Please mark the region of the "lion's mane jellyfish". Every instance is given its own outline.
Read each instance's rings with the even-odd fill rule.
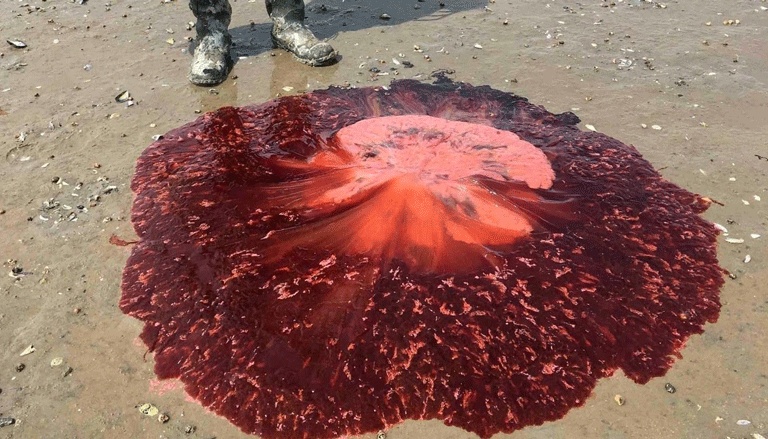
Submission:
[[[356,89],[332,88],[243,108],[223,108],[165,135],[141,154],[133,181],[133,223],[139,238],[125,268],[120,309],[146,323],[141,337],[155,356],[157,376],[181,379],[190,395],[245,431],[269,438],[330,438],[379,430],[407,419],[438,419],[485,437],[560,418],[587,399],[598,381],[620,369],[638,384],[666,373],[688,338],[718,318],[722,271],[716,259],[716,229],[699,216],[709,202],[663,179],[634,148],[601,134],[580,131],[574,114],[554,115],[516,95],[441,79],[435,85],[403,80],[386,87]]]

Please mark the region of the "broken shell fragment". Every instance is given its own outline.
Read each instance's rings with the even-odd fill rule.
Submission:
[[[159,409],[154,405],[150,403],[145,403],[138,406],[138,408],[139,412],[146,416],[152,416],[150,417],[158,416],[159,412]]]
[[[728,232],[727,228],[722,225],[718,223],[713,223],[714,227],[719,230],[725,234],[729,233]]]
[[[50,364],[52,368],[53,367],[56,367],[62,364],[63,362],[63,358],[61,357],[57,357],[53,359],[52,359]]]
[[[729,243],[736,244],[744,243],[744,239],[738,238],[725,238],[725,241]]]
[[[30,345],[22,351],[20,355],[22,357],[28,355],[32,353],[36,350],[33,345]]]
[[[617,405],[622,406],[624,405],[626,401],[624,397],[622,395],[618,394],[616,394],[614,398],[614,399],[617,404]]]
[[[132,99],[132,98],[129,91],[123,91],[115,97],[115,101],[119,103],[127,102],[128,101]]]
[[[7,43],[16,48],[25,48],[28,46],[23,41],[15,39],[9,39],[8,38]]]

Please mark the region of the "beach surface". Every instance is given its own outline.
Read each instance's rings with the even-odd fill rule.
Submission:
[[[250,437],[187,397],[178,381],[156,381],[152,356],[137,338],[143,325],[119,310],[121,274],[131,247],[110,244],[112,234],[127,241],[137,238],[130,223],[131,181],[136,159],[155,137],[222,106],[242,106],[331,86],[384,86],[394,79],[430,80],[431,73],[442,70],[452,79],[516,93],[556,114],[570,110],[582,119],[581,129],[593,129],[632,145],[671,182],[716,201],[704,216],[728,229],[719,239],[720,264],[731,273],[722,290],[720,320],[689,340],[668,375],[639,386],[619,373],[600,381],[592,397],[562,419],[494,438],[768,438],[768,250],[768,2],[759,0],[619,1],[554,2],[534,1],[416,0],[316,0],[308,5],[308,24],[320,37],[329,39],[342,56],[338,64],[322,68],[307,67],[271,46],[269,21],[261,1],[233,1],[234,70],[226,82],[210,89],[193,86],[187,80],[191,13],[185,1],[74,0],[3,0],[0,7],[0,227],[0,418],[13,418],[13,424],[0,427],[0,439],[39,438],[243,438]],[[407,421],[385,431],[386,438],[471,439],[473,434],[432,421]],[[170,417],[164,424],[137,409],[148,402]],[[114,99],[125,90],[130,93],[132,106]],[[24,42],[20,49],[5,40]]]

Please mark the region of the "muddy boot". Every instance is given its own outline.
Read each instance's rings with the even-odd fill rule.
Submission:
[[[188,77],[193,84],[210,86],[223,82],[227,77],[233,65],[232,59],[230,55],[231,37],[228,31],[228,27],[230,23],[232,10],[228,0],[190,0],[189,6],[197,20],[196,27],[197,37],[195,44],[192,61]]]
[[[304,25],[305,9],[303,0],[266,0],[267,11],[273,22],[271,34],[273,45],[293,53],[300,61],[312,66],[328,65],[335,62],[337,53],[329,43],[318,40],[310,30]]]

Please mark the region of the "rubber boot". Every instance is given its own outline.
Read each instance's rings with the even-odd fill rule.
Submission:
[[[208,86],[219,84],[227,78],[233,64],[230,54],[230,49],[232,42],[228,29],[231,19],[232,10],[228,0],[190,0],[189,6],[197,20],[195,27],[197,34],[193,55],[188,78],[193,84]]]
[[[311,31],[304,25],[305,13],[304,0],[266,0],[267,11],[273,22],[271,36],[274,45],[294,54],[298,60],[312,66],[319,66],[331,64],[336,61],[337,53],[329,43],[317,39]]]

